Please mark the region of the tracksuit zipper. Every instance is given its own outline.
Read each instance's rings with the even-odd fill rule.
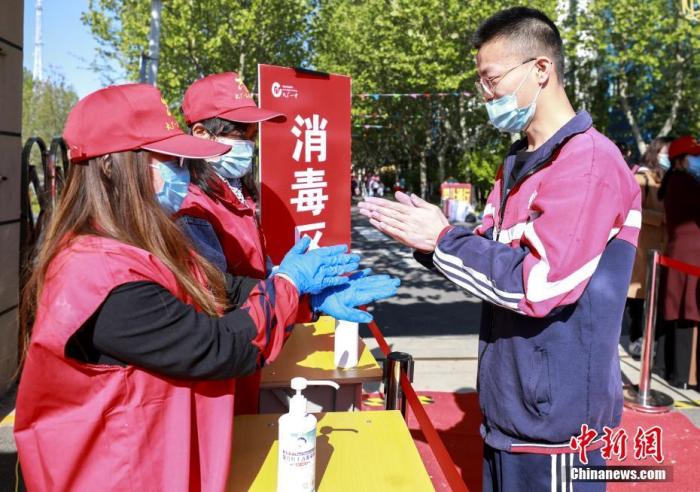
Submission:
[[[525,179],[535,173],[542,166],[536,166],[521,176],[514,182],[513,186],[508,189],[508,192],[503,194],[499,209],[499,221],[496,230],[496,236],[493,240],[498,240],[497,236],[501,229],[504,217],[504,212],[507,199],[511,191]],[[480,374],[483,360],[490,345],[488,342],[479,356],[477,376],[477,392],[479,391],[480,381]],[[490,331],[487,338],[490,339],[495,325],[495,311],[491,316]]]

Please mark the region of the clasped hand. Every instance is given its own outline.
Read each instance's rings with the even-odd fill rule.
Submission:
[[[398,191],[395,195],[397,202],[375,197],[367,197],[358,204],[359,212],[370,219],[370,223],[380,231],[407,246],[425,252],[431,252],[435,249],[440,233],[450,224],[440,208],[425,201],[414,194],[409,195]]]

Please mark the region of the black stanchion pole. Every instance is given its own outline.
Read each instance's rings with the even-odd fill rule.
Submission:
[[[409,381],[413,381],[413,376],[414,360],[410,354],[402,352],[390,352],[384,362],[384,382],[385,404],[386,410],[393,410],[400,409],[403,416],[406,417],[406,397],[401,388],[400,377],[402,370],[407,376]]]
[[[644,311],[645,327],[643,337],[639,385],[627,387],[624,396],[624,403],[626,407],[645,413],[661,413],[669,411],[673,405],[673,399],[664,393],[651,389],[651,369],[653,361],[655,338],[656,308],[658,301],[659,282],[660,270],[659,259],[660,253],[656,250],[650,250],[648,256],[648,265],[646,287],[646,295]]]

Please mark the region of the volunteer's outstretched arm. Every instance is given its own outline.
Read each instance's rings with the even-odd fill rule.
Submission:
[[[228,299],[233,307],[220,318],[212,318],[195,310],[193,306],[182,302],[160,285],[150,282],[133,282],[121,285],[112,291],[98,311],[90,318],[68,345],[67,355],[88,362],[139,366],[169,377],[193,379],[220,379],[246,375],[277,356],[297,314],[299,295],[297,284],[308,290],[320,290],[327,285],[333,286],[347,284],[350,280],[342,274],[357,268],[359,256],[343,254],[345,247],[323,248],[305,254],[309,241],[300,241],[284,259],[291,259],[283,275],[275,275],[265,280],[226,276]]]

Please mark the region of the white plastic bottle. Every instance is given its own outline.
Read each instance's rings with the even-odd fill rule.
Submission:
[[[335,325],[334,348],[334,362],[336,367],[347,369],[356,367],[358,363],[359,342],[358,323],[342,320],[336,320]]]
[[[301,377],[291,379],[291,387],[297,392],[291,399],[288,413],[281,416],[278,422],[278,467],[277,492],[315,492],[316,452],[316,439],[317,419],[307,411],[307,399],[302,395],[301,391],[311,385],[319,385],[331,386],[339,390],[338,384],[332,381],[314,380],[310,381]]]

